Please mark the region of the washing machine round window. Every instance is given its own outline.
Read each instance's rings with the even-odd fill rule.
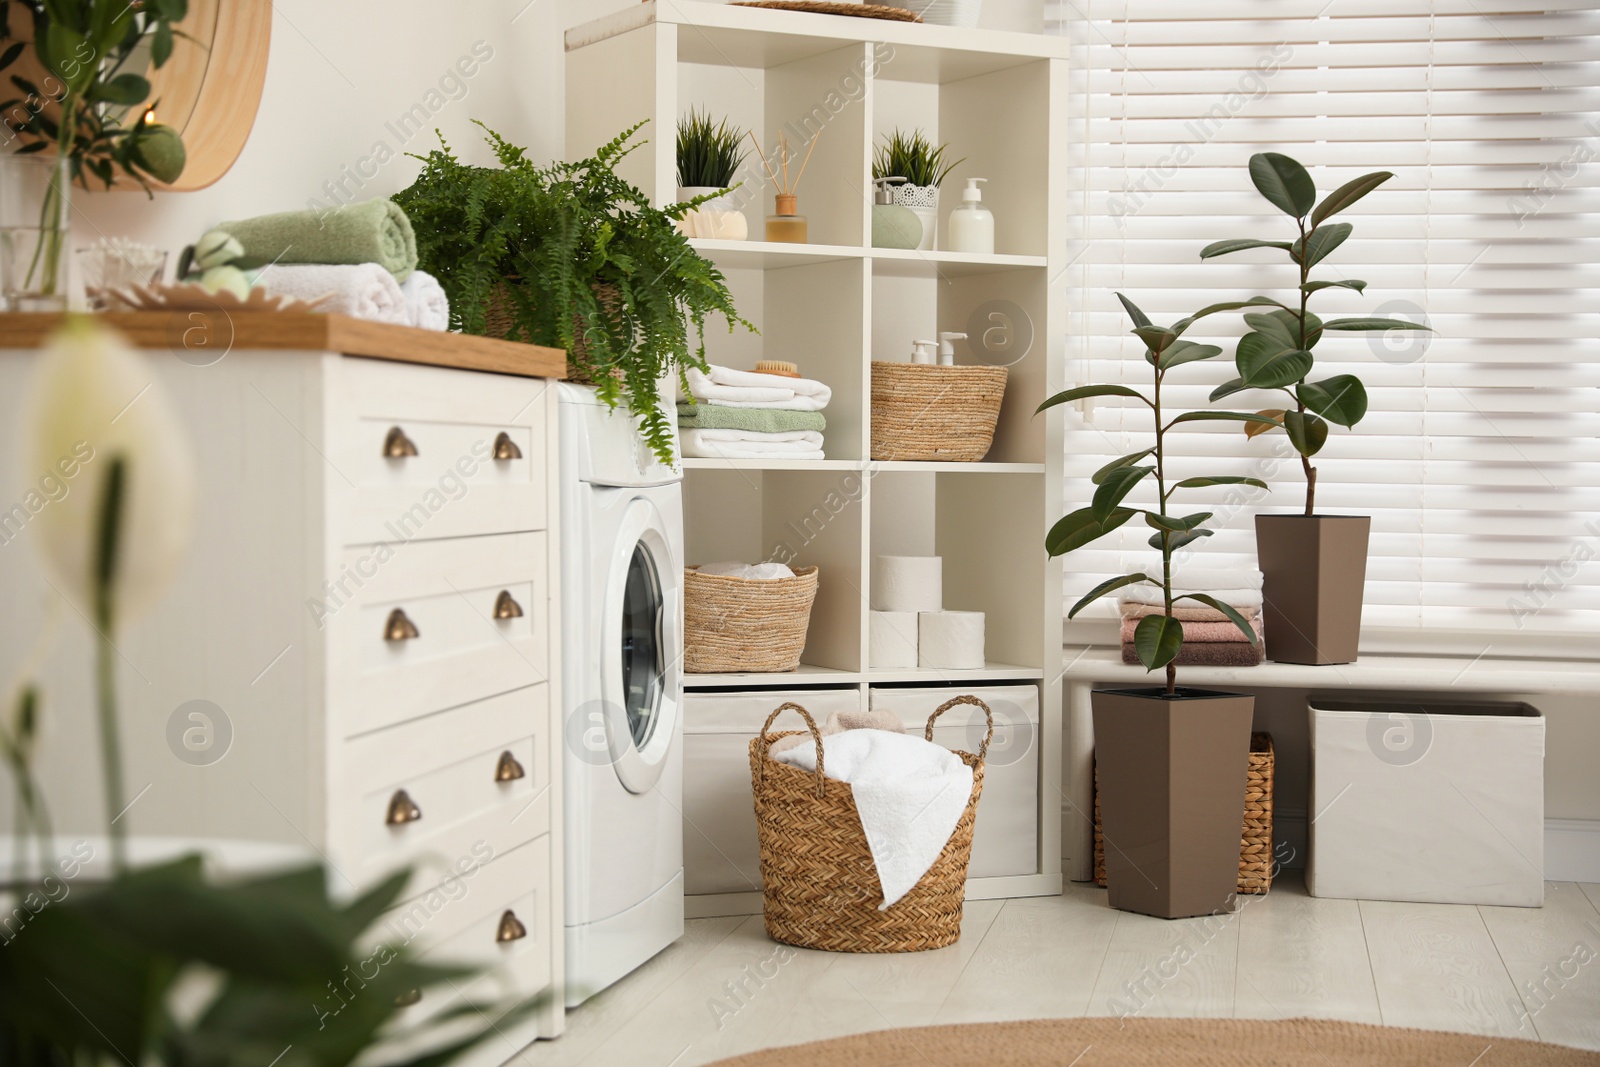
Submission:
[[[602,702],[612,766],[623,786],[636,795],[649,791],[657,782],[666,762],[676,728],[679,663],[681,595],[679,572],[660,513],[650,501],[637,497],[626,504],[606,571],[605,598],[601,614]]]
[[[663,664],[661,621],[664,606],[656,564],[643,542],[634,546],[624,590],[621,629],[623,689],[629,730],[635,748],[646,748],[655,728],[660,707]]]

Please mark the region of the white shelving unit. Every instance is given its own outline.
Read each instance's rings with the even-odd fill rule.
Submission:
[[[1065,43],[1052,38],[676,0],[654,0],[567,32],[567,152],[577,159],[642,119],[649,142],[624,161],[623,173],[660,204],[676,199],[674,137],[677,118],[696,107],[752,131],[769,153],[784,130],[793,146],[822,131],[798,193],[813,244],[699,240],[696,249],[723,269],[740,310],[761,332],[708,335],[711,361],[748,370],[760,359],[788,359],[833,388],[823,462],[684,460],[688,562],[771,559],[821,567],[821,582],[801,668],[794,673],[689,675],[689,690],[857,688],[864,703],[874,685],[1035,684],[1040,689],[1038,863],[1032,876],[973,880],[969,896],[1040,895],[1060,890],[1061,573],[1043,550],[1044,534],[1062,512],[1062,440],[1059,410],[1034,417],[1038,402],[1064,386]],[[982,463],[877,462],[870,459],[870,361],[908,359],[913,339],[968,329],[997,305],[1033,339],[1011,370],[993,449]],[[877,249],[870,246],[872,148],[895,128],[920,128],[962,161],[945,181],[940,233],[966,176],[986,176],[985,202],[997,216],[995,255]],[[986,612],[988,667],[974,671],[869,669],[867,642],[872,558],[880,554],[941,555],[946,608]],[[743,166],[741,196],[752,239],[762,237],[774,192],[753,157]],[[996,362],[970,341],[957,362]]]

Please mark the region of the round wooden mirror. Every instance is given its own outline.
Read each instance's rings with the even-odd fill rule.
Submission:
[[[154,107],[156,120],[180,132],[188,155],[184,172],[174,184],[155,187],[178,191],[201,189],[214,183],[229,170],[242,151],[255,120],[264,85],[270,40],[272,0],[191,0],[171,56],[160,69],[148,72],[153,86],[148,107]]]

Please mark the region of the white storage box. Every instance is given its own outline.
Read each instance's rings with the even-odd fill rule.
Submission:
[[[973,687],[959,686],[932,688],[871,687],[869,703],[872,710],[888,710],[898,714],[907,731],[922,736],[928,718],[944,701],[961,694],[974,694],[990,706],[996,724],[987,759],[983,792],[978,805],[968,877],[980,878],[1035,874],[1038,869],[1038,688],[1032,685]],[[978,752],[986,727],[981,709],[970,704],[951,708],[936,724],[933,741],[947,748]]]
[[[1312,896],[1487,905],[1541,906],[1543,902],[1543,793],[1544,717],[1527,704],[1324,700],[1310,701],[1311,821],[1306,883]]]

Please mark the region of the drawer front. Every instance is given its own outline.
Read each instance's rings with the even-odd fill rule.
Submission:
[[[549,989],[554,979],[555,939],[563,936],[559,917],[552,908],[551,837],[545,836],[469,870],[450,882],[411,899],[390,911],[375,931],[377,939],[393,946],[404,944],[424,962],[472,968],[480,972],[474,977],[421,990],[421,999],[400,1014],[400,1024],[408,1027],[468,1000],[504,1007]]]
[[[332,861],[343,874],[364,887],[407,865],[415,869],[410,891],[421,891],[458,872],[462,864],[501,855],[551,830],[551,779],[553,731],[550,714],[550,686],[540,685],[497,696],[354,739],[339,746],[330,791]]]
[[[351,599],[329,609],[330,674],[335,730],[348,737],[549,680],[548,541],[544,532],[408,543],[388,552],[360,546],[344,550],[338,574]]]
[[[330,478],[337,544],[366,544],[540,529],[547,527],[547,381],[351,358],[341,358],[330,376],[327,418],[328,459],[340,474]]]

